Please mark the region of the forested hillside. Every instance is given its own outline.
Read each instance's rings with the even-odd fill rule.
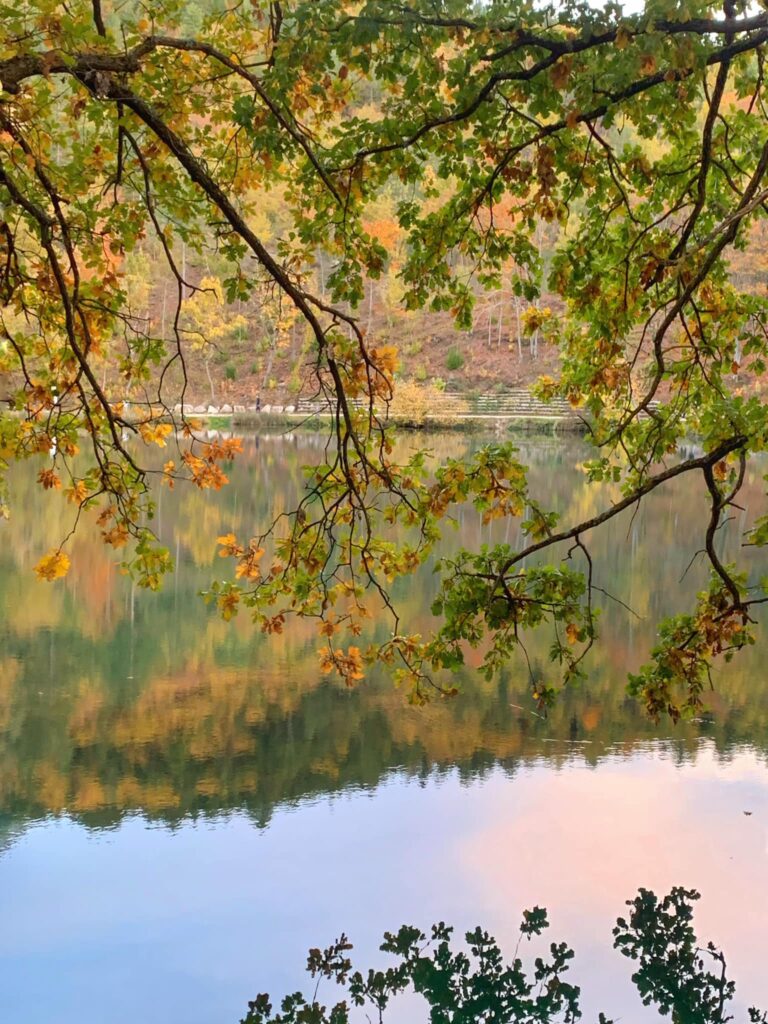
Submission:
[[[367,226],[391,254],[381,279],[367,281],[361,317],[372,335],[398,348],[398,376],[419,385],[434,381],[452,391],[483,393],[536,384],[541,376],[555,376],[559,369],[559,352],[547,337],[547,321],[559,311],[557,296],[545,292],[540,301],[531,303],[515,292],[512,282],[514,268],[498,290],[479,289],[473,324],[459,331],[450,312],[406,309],[402,300],[398,233],[395,220],[385,217]],[[286,402],[308,394],[306,366],[311,345],[303,324],[290,314],[283,316],[270,297],[227,305],[222,296],[221,278],[214,273],[215,263],[190,259],[188,278],[211,293],[192,295],[186,306],[191,330],[200,331],[200,340],[188,363],[190,403],[221,403]],[[130,282],[137,295],[137,309],[153,331],[166,335],[173,279],[156,275],[157,262],[143,250],[131,260]],[[768,227],[759,221],[752,231],[749,247],[732,260],[733,275],[744,288],[757,294],[764,290],[768,264]],[[767,386],[762,373],[736,362],[732,368],[732,386],[736,392],[763,394]],[[317,286],[320,291],[330,257],[317,253]],[[558,226],[542,225],[542,238],[556,237]],[[280,229],[270,224],[270,231],[278,241]],[[542,246],[544,261],[549,252]]]
[[[358,302],[347,305],[370,337],[397,349],[397,377],[419,384],[436,381],[438,387],[457,391],[488,392],[535,384],[540,377],[558,375],[559,349],[552,335],[564,313],[563,302],[550,285],[552,257],[569,232],[567,216],[577,215],[586,198],[574,201],[574,209],[535,214],[532,229],[537,267],[508,258],[495,283],[472,280],[473,257],[453,253],[454,270],[470,279],[475,301],[471,321],[458,327],[454,311],[410,306],[402,273],[408,253],[408,238],[399,223],[402,204],[413,201],[414,186],[394,181],[369,203],[363,226],[386,255],[375,277],[366,276]],[[187,245],[181,230],[173,251],[185,284],[180,325],[189,338],[186,366],[189,403],[244,403],[294,400],[314,392],[310,372],[314,339],[290,301],[268,281],[245,297],[227,298],[228,255],[218,254],[215,230],[203,244]],[[115,268],[127,292],[129,313],[147,334],[172,342],[178,281],[164,258],[159,238],[148,234],[128,254],[114,253]],[[237,182],[256,212],[255,229],[277,257],[293,231],[287,183],[270,177],[270,155],[264,154],[257,165],[243,168]],[[768,271],[768,225],[755,220],[742,247],[730,253],[733,284],[749,293],[763,295]],[[380,118],[381,87],[365,80],[347,91],[338,111],[339,120]],[[307,270],[309,287],[324,300],[329,299],[328,281],[337,266],[333,249],[316,248]],[[650,163],[664,154],[657,140],[639,138],[631,127],[607,133],[613,145],[637,145]],[[738,351],[732,368],[732,387],[747,393],[764,391],[761,366],[742,367]],[[427,214],[447,202],[456,183],[434,176],[430,192],[416,190],[420,209]],[[518,203],[506,199],[493,208],[496,227],[512,231],[531,211],[517,212]],[[121,391],[119,362],[105,353],[102,373],[117,395]],[[199,4],[191,4],[185,15],[193,23],[202,15]]]
[[[553,256],[583,211],[598,180],[590,170],[588,148],[581,187],[566,205],[528,202],[516,196],[505,196],[493,206],[494,229],[509,232],[528,222],[533,248],[517,261],[510,255],[492,280],[474,274],[476,255],[456,247],[450,255],[453,272],[468,279],[475,300],[471,319],[457,326],[456,309],[432,309],[430,302],[416,304],[404,265],[411,254],[402,221],[403,209],[413,204],[424,217],[446,205],[456,188],[455,177],[437,173],[437,158],[428,160],[435,170],[419,183],[394,177],[367,202],[362,227],[382,252],[375,276],[366,275],[354,302],[342,303],[377,343],[397,347],[397,376],[419,384],[434,380],[452,390],[482,392],[535,383],[540,376],[557,375],[560,360],[554,334],[565,308],[550,279]],[[108,239],[107,251],[116,280],[125,291],[127,320],[119,321],[116,342],[128,321],[132,331],[172,344],[175,329],[181,329],[188,343],[185,364],[188,402],[286,401],[311,392],[312,335],[290,301],[268,278],[258,287],[239,289],[231,277],[231,254],[214,222],[202,237],[178,222],[165,238],[143,231],[129,250],[120,239]],[[251,211],[253,228],[277,259],[296,239],[291,206],[294,186],[280,165],[284,154],[267,150],[249,160],[246,142],[233,186]],[[338,125],[380,121],[392,84],[367,76],[351,76],[343,65],[334,79],[326,74],[312,88],[338,94],[334,116]],[[734,283],[748,292],[762,293],[768,264],[768,228],[758,219],[729,259]],[[332,280],[338,265],[338,249],[332,244],[314,248],[303,271],[306,287],[331,302]],[[665,156],[666,143],[638,132],[631,122],[607,129],[603,142],[614,147],[636,147],[649,166]],[[191,0],[178,13],[178,32],[192,36],[228,7],[223,1]],[[529,178],[546,197],[553,154],[544,145],[531,160],[504,171],[509,178]],[[120,356],[107,346],[96,360],[105,389],[115,398],[129,397]],[[752,367],[742,368],[738,354],[732,368],[734,388],[762,391],[761,374]],[[558,66],[551,71],[552,86],[567,92],[568,69]],[[181,315],[175,320],[180,280],[165,257],[168,244],[183,283]],[[193,117],[199,130],[221,117],[202,110]],[[77,133],[84,146],[91,132],[83,119]],[[6,330],[12,331],[19,319],[5,309]],[[723,103],[740,103],[735,91],[723,96]],[[251,112],[241,100],[239,119]],[[449,45],[439,59],[449,61]]]

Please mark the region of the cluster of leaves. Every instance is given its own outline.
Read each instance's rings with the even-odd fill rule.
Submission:
[[[373,585],[394,615],[395,630],[387,643],[370,646],[363,660],[398,665],[396,673],[414,702],[426,700],[434,671],[462,666],[464,645],[477,647],[487,633],[492,639],[484,659],[484,670],[489,677],[509,656],[513,647],[523,647],[523,633],[547,621],[561,627],[550,656],[565,666],[568,680],[579,675],[579,664],[597,631],[590,600],[583,601],[589,584],[584,574],[564,566],[527,568],[510,574],[517,555],[506,545],[474,554],[462,550],[454,559],[437,562],[443,585],[431,610],[446,623],[432,639],[400,632],[399,619],[381,582],[414,572],[428,557],[440,536],[439,523],[470,500],[486,522],[505,516],[523,516],[522,531],[543,544],[557,525],[557,515],[542,510],[529,494],[526,471],[511,443],[482,446],[469,462],[449,459],[431,475],[424,453],[416,453],[403,467],[384,462],[379,473],[397,474],[399,498],[382,507],[377,489],[377,504],[362,508],[362,525],[356,523],[343,501],[348,483],[332,464],[313,468],[311,490],[294,517],[292,533],[275,545],[275,557],[268,569],[252,563],[252,551],[264,555],[266,536],[242,546],[233,535],[219,537],[221,555],[236,558],[235,575],[243,580],[214,585],[210,593],[228,619],[242,603],[266,632],[291,614],[319,617],[319,633],[328,641],[321,658],[324,671],[335,669],[349,684],[361,678],[363,658],[358,647],[334,648],[332,638],[343,626],[357,636],[370,612],[365,592]],[[544,707],[554,699],[554,688],[540,685],[534,697]],[[394,526],[412,539],[395,543],[387,539],[387,528]],[[442,693],[452,693],[450,686],[442,685]]]
[[[703,690],[712,685],[711,670],[713,660],[722,654],[727,662],[744,646],[754,644],[753,622],[743,601],[735,602],[719,576],[714,573],[708,590],[699,594],[695,613],[673,616],[662,623],[657,646],[652,650],[652,662],[629,677],[629,693],[642,698],[649,713],[655,718],[666,713],[675,721],[684,713],[695,713],[700,709]],[[741,583],[740,594],[744,594],[744,580],[734,574],[730,578]]]
[[[354,970],[349,954],[353,948],[344,934],[326,950],[310,949],[306,970],[318,982],[311,1002],[298,992],[284,998],[276,1014],[266,993],[252,1001],[242,1024],[348,1024],[351,1008],[345,999],[328,1008],[317,1000],[319,981],[327,978],[347,989],[352,1007],[363,1007],[381,1022],[393,998],[410,989],[424,998],[432,1022],[547,1024],[578,1021],[582,1016],[579,988],[564,979],[575,953],[564,943],[551,943],[548,958],[537,957],[530,975],[519,956],[507,964],[495,939],[479,928],[465,934],[468,952],[451,948],[452,930],[443,923],[433,926],[430,937],[417,928],[404,926],[395,934],[387,933],[380,950],[397,958],[397,964],[386,969]],[[661,900],[644,888],[628,905],[631,909],[627,918],[619,918],[613,931],[615,948],[639,965],[632,977],[645,1006],[654,1005],[675,1024],[722,1024],[734,1018],[726,1012],[735,992],[735,984],[727,978],[725,957],[711,942],[701,950],[692,923],[692,904],[700,897],[696,891],[676,887]],[[538,907],[524,913],[519,939],[541,935],[548,926],[546,911]],[[752,1024],[766,1024],[768,1015],[751,1006],[747,1017]],[[599,1024],[612,1024],[602,1012]]]

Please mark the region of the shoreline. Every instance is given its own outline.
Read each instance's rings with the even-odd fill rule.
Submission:
[[[580,435],[586,433],[588,429],[584,421],[576,417],[548,416],[522,416],[487,414],[462,414],[447,416],[428,416],[417,423],[402,417],[390,417],[389,423],[401,429],[416,432],[437,432],[478,433],[492,431],[497,433],[556,434]],[[200,419],[223,429],[243,428],[254,429],[261,427],[318,430],[330,423],[332,416],[326,413],[247,412],[192,414],[191,418]]]

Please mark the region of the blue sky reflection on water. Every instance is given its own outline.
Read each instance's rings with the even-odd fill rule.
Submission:
[[[705,743],[694,758],[681,763],[662,747],[609,756],[592,768],[575,755],[558,768],[536,759],[511,778],[498,768],[482,779],[463,784],[455,773],[419,782],[394,774],[374,792],[352,791],[280,808],[263,831],[240,813],[167,829],[134,817],[107,831],[90,830],[65,819],[37,823],[0,855],[0,1019],[10,1024],[183,1021],[187,1024],[236,1023],[248,998],[265,988],[278,995],[305,984],[302,969],[306,949],[347,931],[364,961],[373,956],[381,931],[409,921],[424,926],[441,919],[463,928],[482,923],[513,953],[520,910],[535,903],[549,907],[552,938],[573,943],[577,953],[574,977],[584,988],[585,1021],[601,1009],[630,1021],[643,1017],[629,981],[629,965],[611,951],[610,929],[625,900],[642,884],[660,893],[677,884],[700,888],[699,934],[724,946],[740,1000],[768,1004],[763,952],[768,938],[768,778],[764,757],[744,748],[723,760]],[[408,1003],[402,1016],[415,1020],[416,1006]]]

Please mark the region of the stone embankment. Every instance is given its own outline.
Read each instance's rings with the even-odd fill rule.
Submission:
[[[586,419],[564,399],[556,398],[546,403],[537,399],[527,389],[521,388],[501,393],[473,395],[446,392],[431,401],[429,412],[420,423],[411,425],[424,427],[479,426],[493,426],[535,430],[544,429],[556,429],[568,431],[585,431]],[[233,425],[254,427],[267,422],[272,424],[279,420],[296,425],[308,420],[320,420],[331,416],[331,406],[322,400],[300,399],[294,404],[232,405],[213,406],[209,405],[184,406],[184,415],[204,419],[231,418]],[[178,405],[173,411],[179,415],[183,409]]]

